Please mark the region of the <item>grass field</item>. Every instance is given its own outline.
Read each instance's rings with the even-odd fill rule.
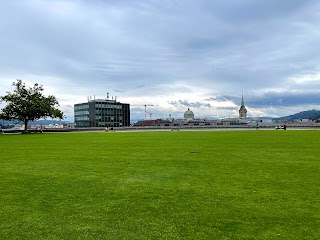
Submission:
[[[166,132],[67,133],[53,134],[0,135],[0,239],[300,239],[320,239],[320,131],[170,131]]]

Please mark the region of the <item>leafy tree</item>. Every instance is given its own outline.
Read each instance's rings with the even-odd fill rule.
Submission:
[[[0,112],[0,119],[9,120],[19,120],[23,122],[25,127],[25,131],[27,131],[27,126],[29,121],[32,121],[47,117],[63,119],[63,112],[58,109],[59,104],[57,100],[54,96],[50,95],[46,98],[43,94],[44,89],[42,85],[35,83],[33,87],[28,87],[20,80],[15,81],[17,82],[13,82],[12,86],[15,86],[15,90],[12,92],[7,92],[7,95],[3,96],[0,96],[0,102],[6,102],[7,104]]]

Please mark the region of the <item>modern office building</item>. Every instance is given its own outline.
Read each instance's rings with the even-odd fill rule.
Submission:
[[[75,127],[117,127],[130,126],[130,104],[126,104],[115,101],[117,100],[101,99],[96,99],[92,100],[88,100],[88,102],[76,104],[74,105],[74,109]]]

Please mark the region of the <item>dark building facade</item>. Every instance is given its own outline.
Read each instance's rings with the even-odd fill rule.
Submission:
[[[93,100],[89,100],[88,102],[76,104],[74,105],[74,109],[75,127],[115,127],[130,126],[130,104],[125,104],[112,100],[97,99]]]

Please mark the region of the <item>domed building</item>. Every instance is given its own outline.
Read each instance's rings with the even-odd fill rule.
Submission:
[[[188,109],[184,114],[184,119],[187,120],[194,120],[194,114],[188,107]]]

